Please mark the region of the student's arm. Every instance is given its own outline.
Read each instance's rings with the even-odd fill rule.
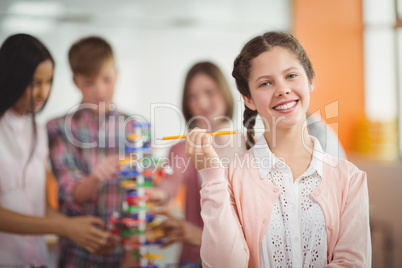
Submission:
[[[83,204],[87,203],[92,200],[95,196],[100,184],[100,180],[90,174],[86,176],[82,177],[80,181],[74,183],[74,185],[71,189],[72,193],[72,200],[78,204]]]
[[[73,194],[75,202],[82,204],[91,201],[96,194],[100,183],[109,179],[117,175],[118,165],[118,155],[112,155],[106,157],[99,162],[91,173],[83,178],[81,181],[77,182],[73,190]]]
[[[371,267],[371,243],[369,221],[369,207],[367,181],[366,172],[359,171],[351,179],[345,198],[344,208],[341,214],[338,240],[333,252],[333,259],[326,267]]]
[[[58,221],[59,220],[62,229],[67,229],[64,236],[67,236],[71,239],[85,248],[92,253],[101,254],[104,252],[109,253],[114,247],[114,243],[108,243],[109,233],[98,229],[104,224],[101,220],[97,218],[92,218],[96,221],[90,222],[81,221],[86,218],[90,219],[91,217],[74,217],[75,221],[71,221],[72,218],[69,218],[64,215],[53,209],[50,203],[50,192],[48,191],[49,187],[50,180],[50,176],[47,176],[46,183],[47,194],[46,203],[46,215],[47,219]],[[92,246],[86,243],[90,240],[94,240],[97,244]],[[66,224],[70,226],[62,226]],[[94,226],[97,224],[99,226]]]
[[[46,206],[46,217],[49,218],[64,218],[65,220],[66,216],[53,209],[49,203],[47,203]]]
[[[0,231],[5,232],[24,235],[33,235],[54,234],[68,237],[70,238],[91,252],[95,252],[106,243],[109,237],[109,234],[94,226],[97,225],[103,226],[103,222],[99,219],[94,217],[86,217],[68,218],[54,211],[50,213],[49,217],[42,218],[38,217],[29,216],[17,213],[4,208],[0,204]]]
[[[237,213],[237,209],[230,186],[228,182],[224,168],[209,168],[200,171],[203,181],[201,193],[201,215],[204,222],[204,226],[202,235],[201,254],[203,262],[203,267],[248,267],[249,257],[249,251]]]
[[[102,180],[105,180],[113,176],[117,170],[118,161],[117,156],[111,156],[104,159],[98,164],[90,174],[85,174],[86,167],[82,160],[82,152],[67,139],[64,130],[64,125],[59,126],[59,122],[56,120],[48,122],[47,127],[49,143],[49,151],[53,172],[58,180],[59,188],[59,198],[71,209],[83,214],[87,214],[87,209],[85,204],[93,202],[99,186]]]
[[[203,263],[203,267],[247,267],[249,260],[249,251],[237,213],[237,209],[232,190],[229,184],[229,172],[225,174],[225,169],[215,159],[219,159],[211,144],[211,140],[210,136],[196,129],[189,133],[186,145],[186,153],[199,170],[202,177],[201,202],[201,213],[204,223],[204,227],[202,235],[201,254]]]

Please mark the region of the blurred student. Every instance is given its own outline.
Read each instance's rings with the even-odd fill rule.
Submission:
[[[0,198],[0,267],[43,267],[48,265],[48,255],[46,243],[43,234],[55,234],[67,237],[90,252],[95,252],[106,244],[109,234],[94,226],[103,224],[100,219],[92,217],[83,217],[69,218],[53,210],[50,206],[46,197],[46,165],[48,157],[48,149],[45,129],[35,122],[35,114],[43,109],[49,96],[53,80],[54,68],[54,61],[47,48],[35,37],[25,34],[17,34],[9,37],[5,40],[0,49]]]
[[[159,204],[165,204],[175,196],[179,187],[184,184],[186,189],[185,206],[185,220],[179,219],[168,214],[167,220],[157,227],[164,229],[164,236],[160,237],[165,241],[165,246],[178,242],[184,242],[180,258],[181,262],[195,262],[200,261],[200,250],[203,222],[200,214],[201,210],[200,203],[201,178],[195,167],[189,160],[185,154],[185,141],[181,141],[172,147],[169,153],[170,165],[173,169],[173,174],[162,180],[157,188],[148,189],[153,201]],[[199,62],[190,68],[186,76],[182,99],[182,110],[189,129],[196,127],[208,130],[208,132],[233,130],[232,121],[234,103],[229,85],[222,72],[213,62]],[[245,149],[245,139],[243,135],[213,136],[213,145],[220,158],[227,163],[234,158],[236,153],[241,154]]]
[[[129,130],[129,126],[120,126],[119,119],[127,119],[126,115],[118,111],[113,103],[113,98],[117,76],[117,70],[114,56],[110,43],[99,37],[93,36],[83,38],[74,43],[70,49],[68,55],[74,83],[82,95],[82,101],[77,110],[64,116],[49,121],[47,126],[52,167],[59,184],[59,204],[61,212],[69,216],[90,215],[100,217],[104,223],[108,222],[114,211],[121,212],[121,206],[125,193],[121,188],[117,179],[119,143]],[[110,252],[101,256],[95,256],[69,238],[62,238],[59,242],[60,253],[59,262],[60,267],[118,267],[123,253],[122,247],[110,244]]]

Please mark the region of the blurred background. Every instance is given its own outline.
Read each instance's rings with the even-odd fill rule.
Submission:
[[[49,48],[56,61],[56,69],[53,90],[46,108],[37,118],[40,123],[61,115],[80,102],[80,94],[73,84],[67,58],[67,52],[72,43],[83,36],[98,35],[107,39],[114,48],[119,74],[115,98],[116,103],[122,111],[143,116],[153,123],[153,137],[175,135],[185,131],[184,121],[180,115],[181,94],[186,72],[196,61],[211,60],[221,67],[231,84],[236,103],[234,127],[240,130],[243,106],[231,75],[233,61],[243,45],[254,36],[270,30],[290,31],[299,39],[312,60],[317,76],[317,86],[311,97],[310,113],[318,115],[332,127],[338,135],[349,159],[368,174],[373,251],[373,267],[402,267],[402,162],[402,108],[402,0],[339,0],[333,1],[311,0],[214,0],[116,0],[112,1],[78,0],[29,1],[11,0],[0,0],[0,43],[11,34],[23,32],[36,36]],[[176,257],[178,245],[166,251],[168,263]],[[53,256],[58,253],[52,248]]]

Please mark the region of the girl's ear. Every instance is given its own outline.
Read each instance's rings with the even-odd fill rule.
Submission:
[[[251,97],[249,98],[243,95],[242,96],[242,97],[246,106],[250,109],[254,111],[256,110],[256,106],[255,106],[254,102]]]
[[[314,91],[315,87],[315,79],[313,79],[309,85],[309,92],[312,93]]]

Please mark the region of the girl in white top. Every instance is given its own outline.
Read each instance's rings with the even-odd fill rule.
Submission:
[[[68,236],[91,252],[104,250],[109,234],[93,225],[104,225],[100,219],[91,217],[68,218],[51,209],[46,199],[46,174],[45,167],[48,155],[46,131],[35,124],[35,113],[43,108],[48,98],[51,88],[53,77],[54,62],[49,52],[41,42],[32,36],[24,34],[17,34],[6,39],[0,49],[0,196],[0,267],[43,267],[47,265],[47,249],[43,234],[54,234]]]
[[[362,209],[360,213],[363,220],[359,223],[363,231],[361,247],[350,253],[342,247],[342,243],[354,245],[349,237],[335,242],[331,232],[330,220],[323,217],[329,215],[328,207],[324,207],[312,196],[320,194],[314,191],[325,180],[338,180],[334,185],[346,180],[344,174],[331,177],[323,177],[323,170],[329,170],[329,165],[325,165],[323,151],[317,139],[309,135],[306,122],[306,112],[309,106],[310,94],[315,88],[315,74],[311,63],[305,51],[298,41],[290,34],[278,32],[268,32],[249,41],[235,60],[232,74],[245,103],[244,124],[248,131],[248,149],[252,147],[252,153],[256,162],[231,163],[232,173],[228,173],[228,186],[225,192],[225,177],[218,177],[219,164],[216,153],[211,145],[210,138],[203,130],[197,129],[189,133],[185,152],[192,160],[207,183],[203,184],[201,192],[201,213],[205,223],[202,240],[201,253],[203,260],[203,267],[217,267],[221,259],[228,260],[231,256],[225,256],[215,242],[234,233],[247,240],[247,247],[232,251],[247,258],[236,260],[247,260],[234,267],[322,267],[328,264],[332,267],[370,267],[371,250],[368,229],[368,201],[366,192],[365,175],[362,175],[361,205]],[[256,237],[246,236],[251,229],[258,227],[260,223],[254,222],[254,226],[248,221],[241,226],[238,219],[242,217],[241,211],[249,210],[253,206],[256,211],[264,207],[259,202],[273,203],[272,210],[266,212],[266,218],[262,223],[264,227]],[[275,196],[265,192],[263,187],[246,177],[249,173],[244,171],[258,169],[259,175],[264,184],[274,188]],[[254,139],[254,125],[257,114],[261,116],[265,129],[264,134],[256,143]],[[340,225],[345,226],[353,222],[346,212],[342,217]],[[240,179],[254,187],[243,187],[236,184]],[[339,205],[334,201],[327,201],[335,211],[335,205]],[[342,193],[342,199],[349,200],[348,192]],[[262,189],[252,196],[251,189]],[[237,171],[236,181],[229,176]],[[349,176],[347,180],[351,181],[355,177]],[[336,252],[335,256],[330,255],[332,251]],[[224,212],[229,212],[226,218]],[[222,207],[229,208],[223,211]]]

